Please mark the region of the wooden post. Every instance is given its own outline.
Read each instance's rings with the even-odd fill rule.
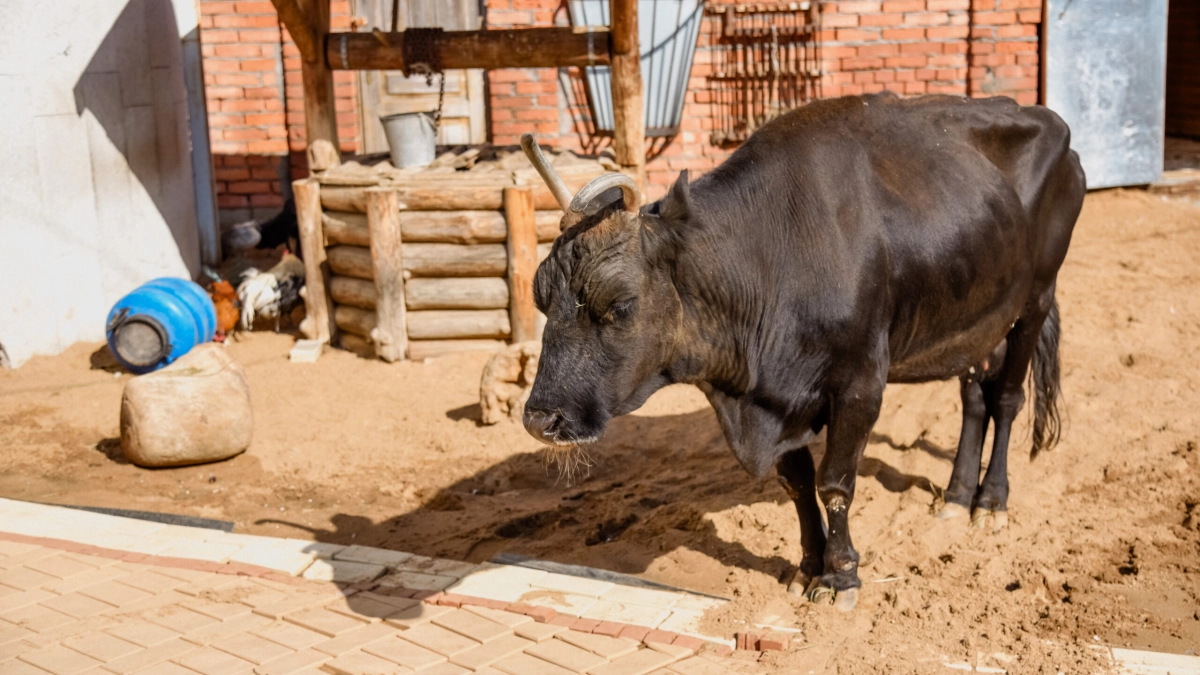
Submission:
[[[306,279],[304,293],[306,317],[299,328],[310,339],[329,344],[337,331],[333,321],[333,305],[327,290],[330,276],[323,233],[319,183],[313,178],[293,181],[293,191],[302,250],[304,257]]]
[[[643,89],[638,38],[637,0],[610,0],[611,81],[614,121],[614,141],[613,146],[616,162],[627,172],[631,174],[644,192],[646,186],[644,138],[645,140]]]
[[[340,163],[334,91],[332,73],[325,59],[324,44],[330,28],[330,0],[272,0],[279,16],[287,28],[301,54],[302,81],[305,111],[307,158],[309,171],[324,171]]]
[[[397,192],[393,189],[383,188],[372,188],[367,190],[367,217],[370,236],[372,266],[377,298],[376,310],[377,322],[370,335],[375,345],[376,356],[386,361],[392,362],[404,359],[407,351],[407,331],[401,232],[399,213],[400,205]]]
[[[512,343],[536,339],[537,310],[533,298],[533,279],[538,263],[538,241],[532,189],[528,187],[505,187],[503,197],[505,214],[508,229],[507,244],[510,324]]]

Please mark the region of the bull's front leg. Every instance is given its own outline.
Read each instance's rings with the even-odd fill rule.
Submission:
[[[814,462],[810,449],[806,446],[783,454],[777,465],[780,482],[793,501],[799,517],[802,558],[788,588],[789,594],[804,595],[808,590],[810,583],[818,579],[824,571],[824,558],[826,547],[825,527],[817,500]]]
[[[881,406],[884,381],[868,378],[843,389],[831,402],[826,453],[817,476],[817,492],[823,502],[828,520],[828,538],[825,549],[824,570],[817,585],[809,594],[810,600],[816,602],[832,597],[838,610],[849,611],[854,608],[861,583],[857,573],[859,557],[852,544],[848,517],[854,494],[858,464]]]

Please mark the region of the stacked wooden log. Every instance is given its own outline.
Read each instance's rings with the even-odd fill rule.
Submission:
[[[535,340],[537,313],[533,305],[531,282],[537,264],[547,255],[560,227],[561,211],[531,168],[512,171],[436,172],[400,175],[384,172],[333,171],[314,180],[320,183],[320,204],[319,225],[323,235],[327,298],[306,297],[307,303],[325,303],[332,318],[331,332],[343,348],[388,359],[421,359],[455,351],[500,349],[507,341]],[[562,171],[573,191],[605,170],[596,162],[574,164]]]

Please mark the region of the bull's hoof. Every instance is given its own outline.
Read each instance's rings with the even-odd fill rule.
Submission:
[[[814,585],[807,594],[810,602],[817,604],[831,604],[838,610],[844,612],[852,611],[857,603],[858,589],[854,588],[839,591],[835,589],[817,584],[814,579]]]
[[[977,531],[997,533],[1004,529],[1008,521],[1008,516],[1006,511],[995,511],[983,508],[976,508],[972,514],[971,521],[971,528]]]
[[[964,506],[950,502],[946,502],[936,516],[937,519],[942,520],[954,519],[967,514],[969,510]]]
[[[807,592],[815,579],[806,574],[801,569],[796,569],[791,581],[788,586],[787,590],[788,594],[797,597],[803,597]]]

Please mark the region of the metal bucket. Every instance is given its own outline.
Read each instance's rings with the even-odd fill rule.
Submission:
[[[433,113],[414,112],[389,115],[380,117],[390,149],[392,163],[396,168],[423,167],[432,163],[435,157],[435,143],[436,139]]]

